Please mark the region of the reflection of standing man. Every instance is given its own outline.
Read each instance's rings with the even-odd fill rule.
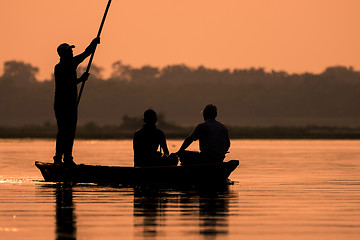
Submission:
[[[62,156],[64,156],[64,164],[69,165],[75,165],[72,155],[72,151],[76,128],[77,120],[77,84],[87,80],[90,73],[85,72],[80,78],[77,78],[76,70],[79,64],[82,62],[95,51],[96,45],[100,43],[100,38],[95,38],[86,49],[84,52],[74,57],[72,48],[76,46],[65,43],[58,46],[57,51],[60,57],[60,62],[55,67],[54,76],[55,74],[55,99],[54,104],[55,116],[57,121],[58,131],[56,139],[56,153],[54,157],[54,163],[62,163]]]
[[[65,183],[61,184],[59,182],[56,186],[55,194],[56,196],[56,240],[65,239],[72,240],[76,240],[76,229],[77,231],[76,223],[75,206],[73,202],[73,195],[72,186]]]

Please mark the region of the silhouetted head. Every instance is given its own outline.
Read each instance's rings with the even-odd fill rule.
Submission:
[[[157,121],[157,119],[158,121],[156,112],[152,109],[149,109],[144,112],[144,123],[149,124],[156,124]]]
[[[216,106],[212,104],[207,104],[209,105],[206,105],[204,109],[202,111],[204,120],[215,119],[217,116],[217,108]]]
[[[71,58],[73,57],[73,53],[72,48],[76,48],[75,47],[74,45],[70,45],[66,43],[63,43],[59,45],[57,49],[58,55],[62,58],[66,58],[64,59]]]

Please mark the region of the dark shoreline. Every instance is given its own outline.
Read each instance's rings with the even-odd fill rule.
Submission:
[[[278,126],[262,127],[251,127],[229,126],[229,134],[231,139],[360,139],[360,127],[340,127],[318,126],[294,127],[282,127]],[[76,137],[78,139],[132,139],[134,133],[137,129],[127,129],[120,126],[99,126],[95,124],[91,125],[88,124],[78,127]],[[54,139],[57,131],[55,125],[42,126],[28,125],[30,126],[12,127],[8,127],[0,126],[0,138],[33,138]],[[175,127],[177,128],[162,129],[166,135],[167,139],[183,139],[191,133],[194,127]]]

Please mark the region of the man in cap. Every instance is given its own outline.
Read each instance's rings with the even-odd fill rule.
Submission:
[[[223,161],[225,157],[225,155],[228,151],[230,146],[230,141],[228,135],[228,131],[226,127],[221,123],[215,120],[217,116],[217,110],[216,106],[212,104],[208,104],[202,111],[204,122],[197,125],[195,129],[192,134],[185,139],[181,147],[177,153],[180,157],[181,165],[187,164],[202,163],[219,163]],[[192,142],[198,140],[199,140],[200,153],[196,152],[184,151]]]
[[[74,141],[76,128],[78,111],[77,106],[77,84],[85,81],[89,78],[89,73],[83,73],[81,77],[77,79],[77,74],[76,70],[79,64],[82,62],[95,51],[96,47],[100,42],[100,38],[93,39],[89,46],[85,50],[84,52],[74,57],[72,49],[76,46],[65,43],[60,44],[57,49],[58,54],[60,57],[60,61],[55,67],[54,71],[55,81],[55,95],[54,104],[55,116],[57,121],[58,131],[56,139],[56,151],[53,162],[58,164],[62,163],[62,156],[63,158],[64,164],[70,166],[75,164],[72,155],[73,143]]]

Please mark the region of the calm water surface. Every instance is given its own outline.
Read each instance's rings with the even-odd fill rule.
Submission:
[[[310,141],[306,140],[278,141],[256,140],[252,141],[234,140],[227,159],[240,159],[240,165],[230,178],[236,183],[223,189],[213,189],[209,190],[190,188],[171,189],[146,187],[102,186],[92,184],[64,185],[43,182],[41,174],[34,166],[34,161],[50,161],[53,154],[54,140],[0,140],[0,239],[178,239],[360,239],[360,141]],[[132,141],[75,141],[75,161],[79,163],[128,166],[132,166]],[[175,151],[180,147],[181,141],[168,141],[170,151]]]

